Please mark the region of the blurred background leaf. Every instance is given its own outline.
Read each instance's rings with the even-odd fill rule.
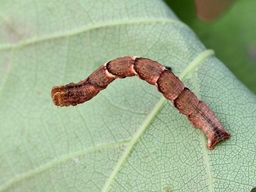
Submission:
[[[191,27],[207,48],[212,49],[216,52],[216,55],[237,77],[240,80],[251,90],[256,94],[256,77],[255,73],[256,69],[256,0],[241,0],[233,1],[227,0],[223,1],[227,8],[227,9],[214,20],[207,22],[200,20],[197,16],[197,10],[195,1],[189,0],[185,0],[181,1],[177,0],[165,0],[166,2],[180,19]],[[212,13],[212,10],[208,11]]]

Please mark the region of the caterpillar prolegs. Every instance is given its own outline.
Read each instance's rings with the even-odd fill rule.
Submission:
[[[137,76],[152,85],[156,86],[166,99],[170,100],[179,111],[181,113],[187,116],[188,120],[196,127],[202,130],[208,138],[207,149],[213,149],[216,144],[220,141],[230,137],[230,135],[223,127],[220,122],[206,104],[198,99],[193,92],[186,88],[182,82],[171,72],[169,68],[147,58],[142,58],[134,56],[126,56],[121,58],[117,58],[104,64],[97,69],[87,78],[77,83],[72,83],[62,86],[56,86],[52,88],[51,95],[54,104],[58,106],[67,106],[71,105],[74,106],[89,100],[98,94],[102,90],[106,88],[109,84],[117,78],[122,78],[134,76]]]

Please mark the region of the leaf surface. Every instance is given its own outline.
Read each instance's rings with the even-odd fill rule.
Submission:
[[[191,30],[179,20],[163,2],[155,0],[96,1],[92,0],[70,1],[4,1],[0,1],[0,123],[0,191],[152,191],[250,191],[256,184],[256,168],[255,164],[256,140],[256,98],[226,68],[219,60],[210,54],[201,62],[196,60],[206,50]],[[134,55],[148,57],[172,68],[175,74],[181,75],[191,62],[196,61],[183,80],[186,86],[196,93],[199,98],[207,103],[231,134],[231,138],[220,143],[210,152],[206,147],[206,138],[200,130],[193,128],[189,121],[174,108],[171,102],[166,102],[156,88],[135,77],[115,81],[91,100],[75,107],[58,108],[51,102],[50,93],[52,86],[76,82],[86,77],[99,66],[109,60],[126,55]]]
[[[256,78],[255,74],[256,68],[256,35],[255,31],[256,25],[256,18],[255,16],[256,8],[255,4],[256,0],[237,0],[214,21],[205,23],[207,22],[200,21],[196,15],[196,11],[194,1],[188,0],[179,1],[169,0],[165,0],[182,21],[189,25],[198,36],[205,46],[214,50],[216,55],[235,75],[239,79],[252,91],[256,94]],[[220,1],[224,4],[231,1]]]

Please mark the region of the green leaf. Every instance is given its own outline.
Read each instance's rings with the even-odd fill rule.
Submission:
[[[183,22],[187,23],[195,32],[206,47],[214,49],[218,58],[223,61],[226,66],[250,89],[256,94],[256,77],[255,73],[256,69],[256,35],[255,31],[256,25],[256,18],[255,16],[256,8],[255,4],[256,0],[236,0],[219,18],[214,21],[207,23],[199,20],[196,15],[196,9],[193,1],[189,0],[185,0],[181,1],[177,0],[165,0]],[[226,3],[229,1],[224,1],[222,2]]]
[[[172,191],[249,191],[255,186],[256,176],[255,155],[256,143],[256,100],[255,96],[242,85],[217,58],[208,54],[201,62],[197,60],[203,53],[209,53],[189,28],[179,20],[163,2],[155,0],[142,0],[104,1],[84,0],[72,2],[56,1],[10,1],[5,0],[0,2],[0,123],[0,191]],[[170,101],[166,102],[156,88],[135,77],[115,81],[91,100],[75,107],[57,108],[51,101],[50,93],[52,86],[76,82],[86,77],[96,68],[107,61],[124,55],[136,55],[150,58],[172,67],[175,74],[181,75],[188,65],[196,67],[188,70],[184,82],[201,99],[207,103],[231,134],[231,138],[220,143],[210,152],[206,147],[206,139],[201,130],[193,128],[189,121],[175,109]]]

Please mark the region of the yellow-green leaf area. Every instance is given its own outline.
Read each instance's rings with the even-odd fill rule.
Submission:
[[[68,1],[41,1],[37,0],[11,1],[0,1],[0,148],[0,191],[155,191],[249,191],[255,186],[256,176],[255,156],[256,142],[256,99],[209,50],[206,50],[192,31],[176,17],[174,13],[161,1],[149,0],[96,1],[92,0]],[[170,101],[166,101],[157,89],[136,77],[116,80],[91,100],[75,107],[58,108],[52,103],[50,93],[52,87],[82,80],[92,73],[97,67],[108,61],[126,55],[133,55],[147,57],[170,67],[199,98],[207,103],[221,121],[226,130],[231,133],[231,138],[220,143],[210,152],[206,147],[206,138],[201,130],[194,128],[184,115],[180,114]]]

